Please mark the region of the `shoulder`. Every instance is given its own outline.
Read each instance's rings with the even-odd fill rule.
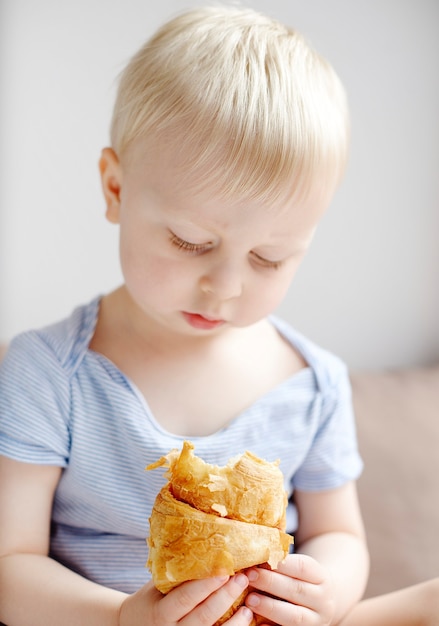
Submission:
[[[30,368],[35,369],[43,369],[49,371],[58,370],[68,378],[75,372],[86,352],[95,327],[99,300],[95,299],[87,305],[77,307],[68,318],[38,330],[32,330],[22,333],[13,339],[7,352],[1,369],[5,371],[18,368],[22,371]]]
[[[72,379],[86,351],[93,325],[93,311],[98,307],[96,302],[75,310],[70,317],[63,321],[39,330],[28,331],[16,337],[12,342],[0,367],[0,449],[2,453],[19,461],[53,465],[65,466],[69,457],[70,443],[70,430],[72,415]]]
[[[317,387],[322,391],[328,392],[332,389],[337,387],[340,383],[345,384],[348,380],[348,372],[347,367],[343,360],[333,353],[320,346],[292,327],[288,322],[275,316],[271,316],[270,321],[276,329],[301,355],[314,375]]]

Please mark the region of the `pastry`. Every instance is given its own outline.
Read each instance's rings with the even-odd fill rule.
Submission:
[[[147,467],[148,471],[163,466],[168,468],[166,475],[168,482],[157,495],[150,518],[149,555],[147,564],[151,571],[153,581],[158,590],[165,594],[184,581],[222,575],[231,575],[252,566],[267,563],[272,569],[285,558],[293,541],[292,537],[285,533],[285,515],[287,500],[283,484],[283,477],[277,463],[268,463],[248,452],[232,460],[224,467],[209,465],[193,454],[194,445],[186,440],[181,451],[176,449]],[[233,608],[217,622],[218,626],[231,616],[244,601],[246,591]]]

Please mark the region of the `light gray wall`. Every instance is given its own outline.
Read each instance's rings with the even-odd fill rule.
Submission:
[[[244,3],[271,14],[301,30],[336,67],[350,95],[353,123],[352,152],[348,173],[280,312],[306,334],[343,357],[352,369],[410,366],[439,360],[439,167],[439,2],[433,0],[256,0]],[[0,0],[0,178],[0,340],[7,340],[19,331],[58,320],[80,303],[119,284],[120,278],[117,256],[117,229],[105,223],[97,167],[100,149],[108,143],[108,129],[116,76],[130,56],[164,19],[194,3],[175,0],[78,0],[69,3],[56,0]]]

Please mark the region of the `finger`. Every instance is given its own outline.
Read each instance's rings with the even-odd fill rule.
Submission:
[[[325,571],[321,565],[313,558],[304,554],[294,554],[289,556],[277,566],[276,571],[285,575],[314,584],[322,584],[325,579]]]
[[[253,568],[247,572],[248,579],[252,588],[288,602],[303,606],[313,610],[319,610],[321,603],[321,590],[320,586],[282,574],[278,571],[274,571],[261,568]]]
[[[224,626],[249,626],[254,618],[253,613],[247,606],[241,606],[235,613],[231,618],[224,623]]]
[[[172,624],[178,622],[193,610],[197,606],[229,580],[228,576],[189,581],[183,583],[168,593],[160,602],[158,610],[160,614],[158,617],[162,619],[162,624]]]
[[[248,585],[248,578],[241,573],[234,576],[225,584],[215,591],[201,603],[189,614],[180,622],[182,626],[211,626],[229,610],[232,606],[242,595]],[[247,618],[250,612],[242,611],[232,624],[236,626],[242,624],[247,626],[252,620]]]
[[[310,626],[317,626],[322,623],[318,614],[306,607],[301,606],[289,603],[279,599],[253,593],[250,593],[246,599],[246,604],[254,613],[270,622],[280,626],[291,626],[294,624],[300,624]]]

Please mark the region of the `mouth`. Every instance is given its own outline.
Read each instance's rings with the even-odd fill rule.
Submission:
[[[200,314],[186,312],[182,312],[184,318],[193,328],[205,330],[209,330],[217,328],[224,324],[225,322],[224,320],[207,317]]]

